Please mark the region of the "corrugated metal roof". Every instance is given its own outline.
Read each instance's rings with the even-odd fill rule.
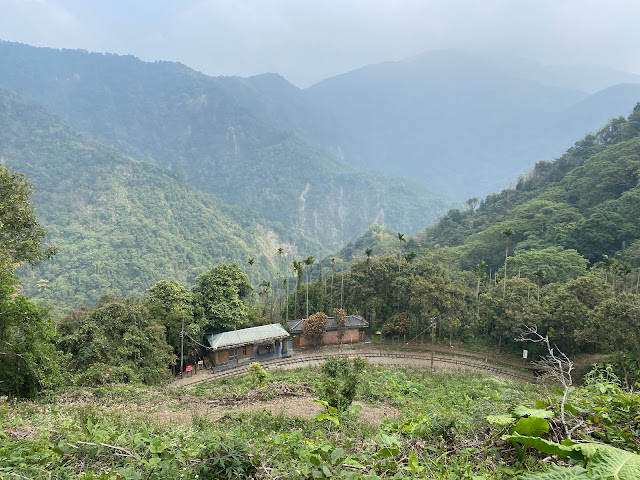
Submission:
[[[368,327],[368,322],[361,317],[357,315],[349,315],[345,317],[347,329],[362,328]],[[297,320],[288,321],[288,325],[289,329],[292,333],[299,333],[303,331],[304,325],[304,319]],[[328,331],[337,329],[337,324],[334,317],[328,317],[326,328]]]
[[[289,333],[279,324],[266,325],[237,330],[225,332],[213,335],[207,335],[206,338],[213,350],[215,350],[250,344],[254,344],[262,341],[282,339],[289,336]]]

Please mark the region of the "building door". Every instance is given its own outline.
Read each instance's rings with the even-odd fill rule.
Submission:
[[[237,362],[238,358],[238,349],[236,348],[231,348],[233,349],[229,349],[229,361],[232,362]]]

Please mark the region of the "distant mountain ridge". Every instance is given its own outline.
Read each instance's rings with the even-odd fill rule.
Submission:
[[[317,240],[328,248],[336,248],[361,234],[372,223],[380,223],[400,231],[415,232],[448,210],[452,203],[413,182],[377,173],[361,173],[342,163],[304,137],[305,128],[314,116],[300,90],[276,75],[262,75],[245,79],[236,77],[208,77],[182,65],[168,62],[145,63],[134,58],[66,50],[61,51],[4,42],[0,44],[0,84],[43,104],[75,129],[136,158],[152,161],[163,168],[168,168],[203,191],[214,193],[229,203],[252,208],[266,219],[278,222],[298,233]]]
[[[305,94],[324,119],[310,136],[326,148],[341,152],[344,161],[359,168],[364,166],[396,175],[410,176],[430,189],[460,201],[473,196],[481,196],[505,187],[536,162],[559,155],[587,132],[595,130],[610,118],[629,114],[633,105],[640,100],[640,84],[607,87],[616,93],[609,93],[610,102],[599,102],[598,97],[607,97],[606,90],[592,94],[579,89],[555,86],[552,75],[544,74],[542,67],[520,67],[514,72],[494,59],[457,51],[441,51],[427,53],[401,61],[370,65],[323,81],[306,89]],[[615,72],[606,78],[631,80],[639,78],[631,74],[616,76]],[[524,78],[525,73],[535,78]]]
[[[297,200],[308,184],[316,190],[324,187],[298,179],[299,169],[290,170],[291,162],[305,165],[305,170],[317,179],[321,170],[352,168],[406,178],[436,193],[459,202],[504,188],[538,161],[558,156],[589,131],[594,131],[609,118],[629,114],[631,106],[640,100],[640,76],[599,67],[579,66],[544,66],[531,61],[453,50],[428,52],[400,61],[370,65],[324,80],[301,91],[276,73],[249,77],[209,77],[180,64],[168,62],[145,63],[133,57],[31,47],[0,41],[0,84],[43,103],[72,127],[137,158],[151,160],[162,167],[182,171],[196,187],[220,195],[224,200],[254,207],[264,216],[300,231],[312,228],[312,236],[335,248],[361,234],[389,202],[399,205],[385,189],[370,206],[361,224],[351,217],[334,231],[350,231],[342,238],[327,234],[329,221],[295,220],[293,212],[303,207]],[[388,228],[415,231],[436,218],[431,213],[442,212],[427,191],[405,184],[429,214],[412,213],[417,222],[385,218]],[[239,173],[241,169],[266,171],[260,180]],[[305,211],[323,218],[325,208],[306,204]],[[287,160],[278,162],[268,151],[277,145]],[[271,202],[274,190],[289,208],[282,219],[283,202]],[[278,170],[284,165],[293,176],[279,178]],[[337,206],[330,209],[334,218],[342,216]]]

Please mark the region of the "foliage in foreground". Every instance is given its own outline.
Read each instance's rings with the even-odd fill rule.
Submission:
[[[46,310],[37,306],[24,297],[18,296],[21,289],[13,270],[19,265],[24,262],[34,265],[56,253],[54,247],[46,248],[41,245],[45,237],[45,232],[36,219],[30,198],[33,189],[22,173],[14,173],[0,161],[0,394],[12,396],[17,395],[27,397],[45,389],[53,388],[61,383],[62,377],[61,373],[62,355],[54,346],[56,336],[53,324]]]
[[[420,369],[397,369],[366,365],[362,371],[355,398],[357,408],[331,412],[307,419],[268,413],[259,403],[253,413],[232,411],[220,417],[209,417],[204,410],[183,410],[215,397],[235,395],[254,389],[250,376],[210,383],[192,391],[158,390],[127,386],[88,388],[61,396],[55,403],[21,403],[4,407],[0,416],[0,456],[9,460],[0,467],[0,478],[12,478],[13,473],[29,478],[72,478],[117,480],[124,479],[201,478],[339,478],[362,479],[399,478],[512,479],[516,473],[541,470],[541,465],[536,456],[529,456],[520,464],[511,443],[500,439],[501,433],[485,420],[488,415],[497,415],[533,398],[546,398],[545,388],[472,373],[446,372],[431,373]],[[318,398],[322,398],[323,373],[321,367],[271,373],[267,378],[266,393],[273,382],[289,382],[292,389],[304,381],[312,385]],[[385,408],[390,417],[366,421],[362,415],[376,408]],[[165,423],[158,420],[162,405],[183,421]],[[70,396],[76,399],[72,404],[66,399]]]

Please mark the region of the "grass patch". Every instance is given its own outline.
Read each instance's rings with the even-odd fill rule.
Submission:
[[[261,409],[252,412],[232,411],[213,419],[205,408],[211,399],[229,395],[245,394],[255,389],[249,375],[199,384],[191,389],[147,389],[139,386],[123,385],[68,391],[53,401],[21,402],[9,406],[0,419],[0,458],[9,459],[0,466],[0,478],[63,478],[104,479],[225,478],[227,470],[236,478],[424,478],[512,478],[513,471],[504,463],[505,449],[489,431],[485,415],[504,413],[512,406],[544,395],[544,387],[470,372],[432,371],[422,368],[394,368],[368,364],[362,377],[355,400],[365,406],[362,412],[341,414],[333,421],[294,417]],[[293,388],[305,381],[314,390],[319,385],[321,374],[319,367],[269,372],[266,386],[285,383]],[[362,413],[381,405],[391,405],[397,414],[376,424],[360,420]],[[186,419],[180,423],[155,421],[150,404],[181,411]]]

